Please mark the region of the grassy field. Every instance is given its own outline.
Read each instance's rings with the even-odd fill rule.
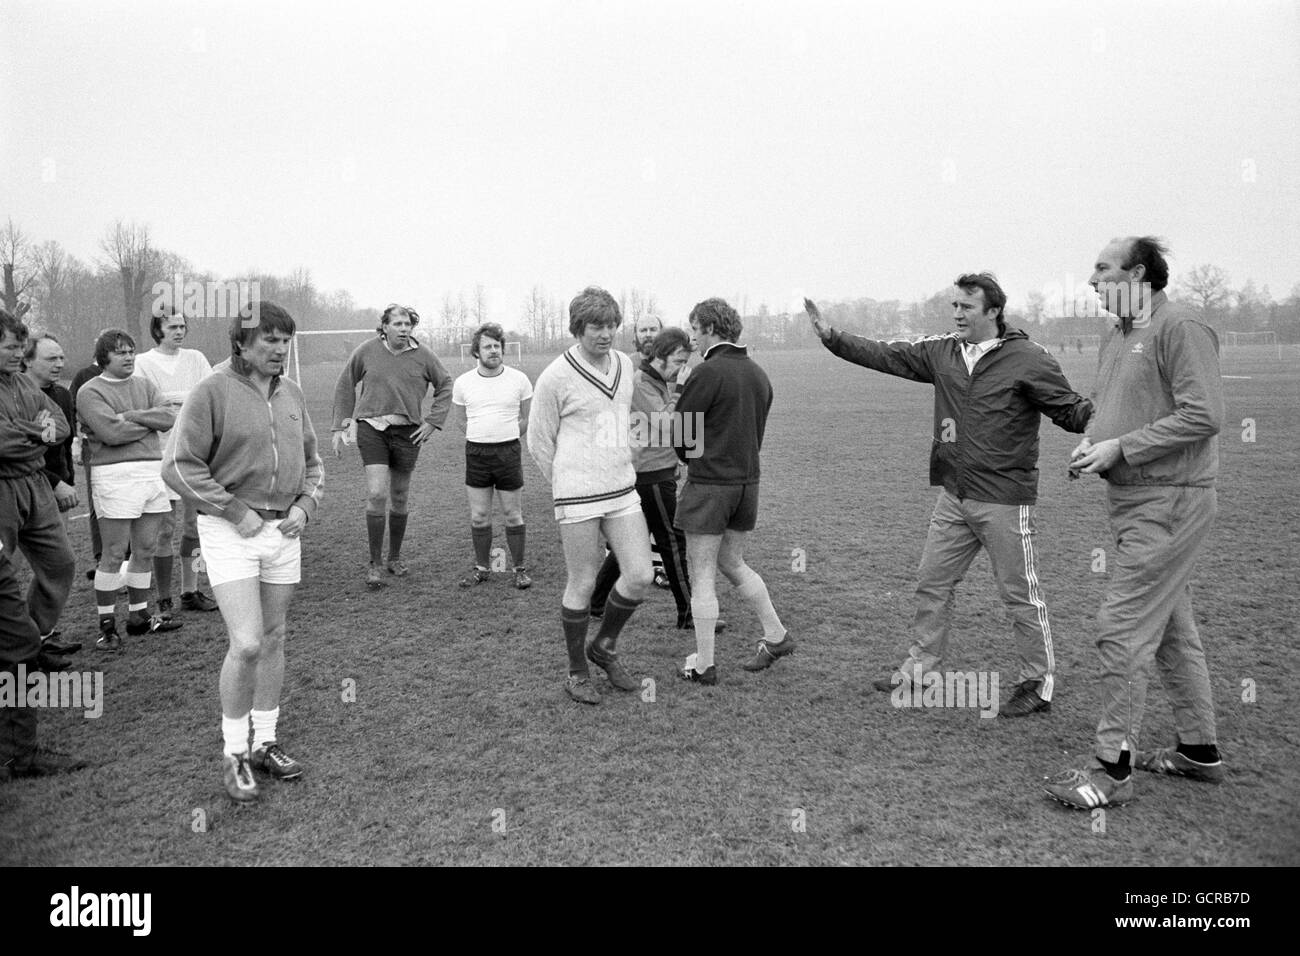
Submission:
[[[526,462],[531,591],[515,592],[504,575],[468,593],[455,587],[471,557],[460,438],[438,434],[424,452],[416,475],[406,553],[413,574],[374,595],[364,590],[363,472],[354,448],[342,461],[327,460],[326,505],[304,540],[305,574],[292,610],[280,739],[308,768],[301,782],[268,786],[260,806],[234,808],[221,790],[217,676],[226,645],[219,615],[186,614],[182,631],[130,642],[122,657],[84,650],[78,666],[103,670],[106,701],[99,720],[60,710],[41,714],[42,739],[97,764],[81,774],[0,787],[0,862],[11,864],[995,864],[1147,865],[1294,864],[1300,862],[1297,601],[1299,574],[1300,379],[1294,347],[1283,363],[1268,349],[1225,354],[1227,406],[1217,528],[1197,572],[1196,609],[1208,653],[1228,782],[1218,787],[1139,774],[1136,801],[1097,820],[1050,802],[1037,787],[1044,775],[1088,757],[1097,710],[1093,625],[1107,575],[1093,572],[1094,548],[1110,549],[1100,480],[1066,482],[1064,462],[1076,439],[1043,420],[1038,552],[1060,669],[1053,714],[1020,720],[981,720],[975,710],[898,710],[869,686],[905,654],[915,573],[935,492],[926,485],[931,389],[844,364],[822,351],[756,353],[777,391],[763,458],[762,511],[749,556],[802,649],[761,675],[739,669],[757,637],[753,616],[721,587],[722,612],[732,626],[718,641],[719,687],[686,686],[674,676],[694,639],[675,629],[671,596],[657,590],[628,626],[621,648],[632,671],[655,682],[644,694],[609,692],[598,709],[571,704],[562,693],[565,658],[557,614],[565,575],[547,493],[531,461]],[[985,556],[961,586],[950,668],[1001,672],[1004,699],[1015,675],[1013,647]],[[94,614],[88,583],[81,576],[65,617],[65,636],[93,642]],[[304,380],[317,430],[326,432],[335,368],[311,368]],[[1150,694],[1144,742],[1173,741],[1172,715],[1157,680]],[[1086,393],[1094,378],[1096,353],[1061,357],[1073,385]],[[85,519],[70,524],[82,568],[90,561]],[[525,370],[534,378],[548,359],[526,355]],[[1243,441],[1243,419],[1254,419],[1254,442]]]

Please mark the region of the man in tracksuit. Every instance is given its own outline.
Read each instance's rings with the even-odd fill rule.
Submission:
[[[1168,266],[1162,242],[1150,236],[1114,240],[1100,253],[1091,281],[1107,311],[1118,317],[1099,354],[1099,371],[1093,397],[1096,409],[1085,438],[1072,454],[1071,471],[1100,475],[1106,480],[1110,523],[1116,546],[1110,581],[1097,621],[1102,673],[1102,704],[1092,767],[1066,770],[1044,787],[1053,798],[1080,809],[1123,804],[1133,798],[1131,767],[1217,784],[1226,775],[1216,744],[1215,718],[1205,654],[1192,612],[1190,578],[1216,514],[1217,438],[1225,413],[1215,332],[1167,299]],[[1143,752],[1138,749],[1149,672],[1153,659],[1175,714],[1177,745]]]
[[[1083,432],[1093,410],[1090,402],[1072,390],[1054,357],[1019,330],[1008,330],[1003,319],[1006,295],[991,273],[961,275],[955,282],[953,304],[957,332],[916,341],[872,341],[830,329],[810,300],[804,304],[825,347],[841,358],[875,370],[935,385],[934,432],[930,463],[930,484],[942,486],[931,520],[920,566],[912,645],[907,658],[891,678],[874,681],[876,690],[907,693],[937,670],[947,648],[955,589],[982,546],[986,550],[1011,620],[1020,660],[1017,688],[999,713],[1008,718],[1049,711],[1054,690],[1055,660],[1049,617],[1036,572],[1033,545],[1040,413],[1067,431]]]
[[[196,510],[200,545],[214,594],[229,633],[230,644],[220,676],[224,781],[229,796],[238,803],[256,800],[260,794],[254,769],[280,781],[300,778],[304,769],[278,743],[277,726],[285,663],[284,647],[288,606],[301,576],[301,535],[316,512],[322,493],[323,470],[313,429],[300,388],[282,375],[296,323],[285,310],[267,301],[253,304],[254,323],[236,315],[230,330],[232,357],[196,386],[183,405],[165,455],[162,478]]]

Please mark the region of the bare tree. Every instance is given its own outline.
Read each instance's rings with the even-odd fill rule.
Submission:
[[[149,342],[148,318],[144,305],[146,294],[149,290],[149,278],[153,265],[154,252],[150,240],[149,227],[135,222],[126,223],[119,219],[110,226],[100,243],[109,267],[116,270],[121,279],[124,323],[129,327],[133,325],[140,330],[140,341]]]
[[[1217,265],[1205,264],[1193,269],[1180,279],[1179,290],[1185,299],[1205,314],[1217,312],[1231,304],[1232,294],[1227,273]]]
[[[523,312],[523,326],[534,348],[544,348],[547,342],[550,307],[550,301],[541,284],[535,284],[524,301]]]
[[[315,311],[317,293],[310,270],[300,266],[293,271],[284,281],[285,296],[290,310],[300,329],[306,327],[308,317]]]
[[[13,317],[22,318],[31,307],[29,296],[35,277],[32,258],[32,247],[28,236],[13,222],[12,218],[8,218],[5,227],[0,232],[0,265],[3,269],[3,306]]]
[[[472,296],[471,309],[475,326],[488,322],[487,296],[485,287],[480,283],[475,285]]]
[[[56,334],[63,331],[60,312],[69,279],[69,265],[67,253],[57,241],[49,240],[33,250],[39,311],[43,328]]]

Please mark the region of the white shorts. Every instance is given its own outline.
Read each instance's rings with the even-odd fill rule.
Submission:
[[[235,581],[255,578],[264,583],[279,584],[298,584],[301,579],[301,539],[284,537],[279,530],[280,520],[267,520],[258,534],[250,539],[240,536],[234,525],[223,518],[199,513],[197,520],[202,559],[211,584],[216,586]]]
[[[572,524],[594,519],[617,518],[641,513],[640,496],[633,490],[617,498],[603,501],[559,506],[555,506],[555,521],[560,524]]]
[[[92,496],[97,517],[111,519],[134,519],[148,513],[162,513],[171,511],[171,501],[168,489],[161,479],[161,460],[142,460],[91,466]]]

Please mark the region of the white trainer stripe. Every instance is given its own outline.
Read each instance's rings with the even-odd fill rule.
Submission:
[[[1020,525],[1019,529],[1024,559],[1030,601],[1036,609],[1037,618],[1042,632],[1048,672],[1039,691],[1039,696],[1046,700],[1051,700],[1053,692],[1055,665],[1054,648],[1046,605],[1042,597],[1036,572],[1034,554],[1029,524],[1030,514],[1030,507],[1022,504],[1019,508]]]

